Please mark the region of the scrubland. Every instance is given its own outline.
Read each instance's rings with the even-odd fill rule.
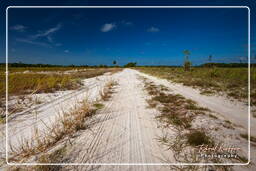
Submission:
[[[190,86],[196,88],[200,90],[202,94],[210,95],[214,94],[223,95],[223,94],[235,99],[242,100],[246,101],[248,97],[248,68],[228,68],[214,67],[210,68],[206,67],[193,67],[190,71],[186,71],[181,67],[139,67],[138,70],[151,75],[173,81],[173,82],[177,83],[181,83],[186,86]],[[252,67],[250,76],[251,86],[251,104],[256,106],[256,69]]]

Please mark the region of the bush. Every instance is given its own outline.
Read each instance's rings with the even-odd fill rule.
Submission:
[[[196,130],[194,131],[193,131],[187,134],[187,140],[188,144],[195,146],[207,144],[206,145],[212,144],[211,139],[210,141],[210,137],[207,136],[205,132]]]

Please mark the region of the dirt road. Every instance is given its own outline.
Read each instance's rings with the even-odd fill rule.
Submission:
[[[91,131],[80,135],[78,139],[72,142],[73,146],[67,156],[73,156],[67,160],[73,163],[151,163],[158,163],[173,162],[172,156],[171,152],[166,150],[166,147],[163,147],[158,140],[162,135],[163,133],[155,118],[157,111],[153,109],[149,109],[145,98],[147,97],[143,89],[143,83],[139,79],[136,71],[127,69],[123,71],[121,76],[116,78],[119,84],[115,91],[116,92],[110,102],[106,103],[106,106],[104,110],[100,112],[97,123],[91,128]],[[140,168],[148,170],[149,166],[145,166]],[[107,168],[101,165],[100,170],[104,170]],[[164,169],[159,165],[158,170]],[[153,170],[158,169],[154,167]]]

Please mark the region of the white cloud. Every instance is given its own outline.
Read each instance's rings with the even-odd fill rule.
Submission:
[[[147,31],[148,32],[159,32],[160,30],[161,29],[151,26],[153,27],[148,28]]]
[[[103,25],[101,29],[102,32],[108,32],[112,30],[116,27],[116,24],[112,23],[107,23]]]
[[[37,38],[42,37],[46,37],[47,35],[48,39],[49,40],[50,35],[49,37],[50,34],[55,32],[59,30],[62,26],[63,25],[59,24],[57,25],[56,26],[45,31],[44,31],[32,36],[32,38],[36,39]]]
[[[27,27],[26,27],[22,25],[16,25],[9,28],[12,30],[14,30],[20,32],[24,32]]]
[[[64,50],[65,53],[69,53],[69,50]]]

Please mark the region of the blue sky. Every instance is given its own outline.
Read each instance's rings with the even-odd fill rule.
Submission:
[[[74,9],[24,9],[10,8],[9,13],[9,62],[61,64],[90,65],[106,64],[110,66],[114,59],[121,65],[130,62],[136,62],[142,65],[178,65],[182,64],[184,58],[182,52],[185,48],[191,51],[191,60],[193,64],[198,64],[206,62],[209,55],[213,55],[213,62],[239,62],[240,59],[246,61],[247,53],[248,29],[247,24],[248,16],[248,12],[247,8],[237,9],[158,9],[90,9],[86,8]]]

